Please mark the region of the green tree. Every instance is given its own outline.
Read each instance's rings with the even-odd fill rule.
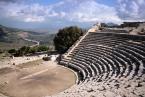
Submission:
[[[59,30],[54,39],[54,42],[55,48],[59,53],[63,53],[67,51],[69,48],[69,47],[73,45],[75,41],[79,39],[79,37],[83,34],[84,30],[75,26],[70,26],[72,27],[67,27]]]
[[[29,53],[32,53],[33,54],[37,52],[37,47],[32,47],[29,49]]]
[[[28,54],[31,48],[29,46],[25,48],[25,54]]]
[[[26,54],[27,48],[28,47],[24,46],[20,48],[19,51],[20,55],[22,55],[22,56]]]
[[[16,51],[15,55],[18,56],[22,56],[28,54],[30,51],[30,47],[24,46],[22,47]]]
[[[15,49],[12,49],[8,50],[8,53],[12,54],[12,55],[16,53],[18,51]]]
[[[3,52],[0,48],[0,54],[3,53]]]
[[[39,46],[37,49],[38,52],[44,51],[48,51],[50,49],[46,46]]]

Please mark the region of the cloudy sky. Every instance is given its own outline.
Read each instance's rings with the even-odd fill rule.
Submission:
[[[145,0],[0,0],[0,24],[1,24],[12,27],[27,29],[48,30],[52,30],[71,25],[77,25],[83,27],[88,27],[97,22],[109,22],[120,23],[124,21],[141,21],[145,20],[145,10],[144,12],[145,6]]]

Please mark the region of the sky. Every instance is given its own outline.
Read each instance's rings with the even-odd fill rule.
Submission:
[[[55,31],[61,28],[68,26],[74,25],[79,26],[84,28],[89,27],[91,27],[94,23],[99,22],[103,22],[107,23],[111,22],[119,24],[125,21],[144,21],[145,19],[145,10],[144,12],[145,6],[145,0],[0,0],[0,24],[11,27],[19,28],[24,29],[28,29],[40,31]]]

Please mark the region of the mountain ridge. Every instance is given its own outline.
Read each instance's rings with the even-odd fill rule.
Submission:
[[[9,27],[1,25],[0,26],[0,48],[2,49],[17,48],[21,47],[22,46],[28,46],[33,45],[33,43],[25,40],[26,38],[29,39],[40,41],[41,44],[46,44],[48,45],[50,41],[52,42],[54,35],[54,34],[45,33],[41,33],[32,31],[29,31],[21,29]]]

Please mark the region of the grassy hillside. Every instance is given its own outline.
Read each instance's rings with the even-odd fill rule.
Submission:
[[[29,35],[29,37],[27,38],[34,40],[40,41],[40,44],[43,45],[53,45],[53,39],[55,36],[55,34],[43,34],[39,35]]]
[[[5,50],[13,48],[19,48],[23,46],[29,46],[34,44],[34,43],[24,40],[24,38],[26,38],[34,40],[40,41],[40,44],[47,45],[51,44],[52,46],[52,41],[54,36],[52,33],[51,35],[47,33],[48,34],[44,33],[40,33],[31,31],[27,31],[15,28],[6,27],[2,25],[0,25],[0,48],[1,50]]]

